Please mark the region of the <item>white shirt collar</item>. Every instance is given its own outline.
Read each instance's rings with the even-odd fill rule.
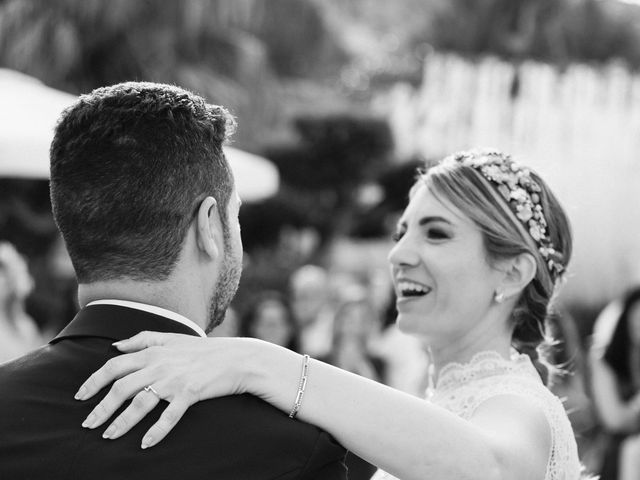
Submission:
[[[191,320],[177,313],[157,306],[137,302],[122,300],[108,299],[104,299],[91,302],[85,306],[100,305],[116,305],[141,310],[157,315],[165,317],[178,322],[192,329],[201,337],[206,337],[206,334],[201,327]]]

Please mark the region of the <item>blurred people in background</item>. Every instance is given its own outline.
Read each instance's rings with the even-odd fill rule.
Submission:
[[[215,327],[212,331],[208,333],[208,337],[236,337],[240,335],[240,319],[237,311],[233,306],[229,306],[225,313],[224,321]]]
[[[241,324],[240,335],[264,340],[290,349],[297,352],[299,348],[299,329],[286,298],[277,291],[267,291],[260,294],[254,301],[252,305],[244,316]]]
[[[333,321],[333,339],[329,353],[322,360],[348,371],[379,382],[384,382],[384,361],[372,353],[369,347],[370,343],[380,331],[380,323],[370,302],[366,295],[366,291],[363,289],[354,291],[337,306]]]
[[[330,300],[329,277],[328,273],[323,267],[307,264],[294,271],[290,278],[290,294],[292,310],[300,331],[300,351],[315,357],[319,357],[327,355],[331,348],[332,338],[332,326],[333,310]]]
[[[21,355],[43,343],[42,337],[34,321],[25,311],[25,300],[33,288],[33,281],[27,267],[27,263],[12,245],[7,242],[0,242],[0,363]]]
[[[45,339],[49,340],[57,335],[75,315],[79,309],[77,297],[77,282],[72,263],[61,236],[57,234],[51,242],[45,254],[33,259],[30,266],[34,276],[35,284],[32,292],[27,300],[26,306],[29,313],[39,325]]]
[[[429,357],[423,341],[416,337],[402,332],[396,325],[397,310],[395,292],[388,296],[388,304],[385,310],[382,333],[375,341],[371,347],[377,356],[384,359],[385,365],[385,383],[394,388],[423,398],[427,386],[429,362]]]
[[[385,361],[370,351],[370,345],[380,332],[381,323],[364,286],[349,282],[346,274],[342,279],[342,295],[337,300],[333,322],[333,333],[331,349],[326,356],[319,359],[348,371],[379,382],[385,382]],[[348,470],[350,480],[369,480],[376,471],[376,467],[349,451],[345,459]],[[356,281],[352,276],[350,282]]]
[[[596,408],[603,426],[608,435],[600,472],[601,480],[637,480],[640,476],[640,304],[640,287],[635,287],[622,298],[613,302],[605,308],[596,321],[594,328],[593,341],[589,354],[592,378],[592,392]]]
[[[587,383],[588,370],[586,357],[575,319],[564,309],[556,309],[547,319],[547,327],[553,338],[557,339],[549,350],[548,355],[551,365],[556,366],[555,371],[551,371],[550,389],[558,397],[562,399],[572,425],[575,434],[581,460],[588,471],[597,471],[599,467],[599,459],[601,455],[601,444],[598,439],[599,425],[594,406],[589,394]]]
[[[370,343],[380,332],[380,322],[368,297],[365,290],[362,286],[351,290],[337,307],[334,315],[332,344],[329,353],[320,359],[346,370],[376,381],[384,382],[384,361],[379,357],[373,354],[370,349]]]

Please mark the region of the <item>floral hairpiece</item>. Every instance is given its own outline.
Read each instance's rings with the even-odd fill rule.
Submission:
[[[552,276],[559,276],[565,268],[562,262],[562,255],[556,251],[547,231],[548,224],[544,214],[540,196],[542,190],[540,186],[531,176],[530,170],[514,162],[510,156],[499,152],[491,151],[473,152],[456,153],[453,158],[456,162],[472,167],[494,186],[534,241]]]

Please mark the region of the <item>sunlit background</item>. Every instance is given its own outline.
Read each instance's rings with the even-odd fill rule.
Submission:
[[[246,199],[243,234],[248,256],[245,285],[283,286],[288,272],[307,261],[322,262],[336,270],[358,269],[363,277],[380,278],[390,225],[404,201],[404,189],[418,160],[435,160],[452,151],[477,146],[490,146],[511,152],[546,175],[571,215],[575,233],[575,257],[562,301],[581,316],[586,331],[596,309],[639,279],[640,271],[640,210],[638,204],[640,133],[640,9],[632,1],[578,0],[407,0],[387,2],[368,0],[192,0],[188,1],[60,0],[53,2],[6,0],[0,2],[0,59],[2,90],[0,173],[4,178],[0,209],[0,233],[36,264],[55,241],[55,228],[46,215],[47,148],[56,114],[78,94],[103,85],[126,80],[148,80],[180,84],[232,109],[240,124],[233,146],[237,156],[252,152],[253,165],[235,159]]]
[[[51,216],[48,194],[48,148],[57,116],[80,93],[129,79],[179,84],[231,109],[240,127],[227,151],[243,198],[241,220],[246,262],[241,286],[223,334],[237,334],[235,326],[259,291],[289,292],[292,273],[309,264],[321,267],[331,279],[326,300],[340,298],[356,284],[367,291],[372,307],[385,326],[393,321],[393,303],[386,262],[390,235],[417,166],[460,149],[487,146],[510,152],[541,172],[555,190],[572,219],[576,248],[568,281],[559,299],[560,310],[574,318],[580,345],[587,346],[594,319],[605,304],[640,281],[640,1],[590,0],[85,0],[0,0],[0,239],[13,243],[26,262],[27,311],[47,340],[76,313],[75,279]]]

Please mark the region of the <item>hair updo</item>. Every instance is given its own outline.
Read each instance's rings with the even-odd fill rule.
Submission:
[[[535,241],[504,199],[497,193],[497,189],[478,169],[461,159],[470,160],[490,156],[493,161],[512,162],[509,156],[500,152],[479,150],[468,152],[460,152],[447,157],[438,164],[420,173],[417,184],[426,184],[434,195],[448,201],[470,218],[482,232],[484,244],[489,257],[489,261],[510,258],[523,253],[529,253],[535,258],[537,267],[535,277],[524,289],[511,315],[513,326],[512,344],[517,350],[530,356],[544,380],[547,380],[549,363],[544,361],[552,342],[546,322],[551,310],[551,305],[572,253],[572,236],[569,221],[561,205],[548,186],[537,173],[528,169],[531,178],[542,190],[538,193],[543,214],[547,224],[547,234],[555,250],[554,260],[560,269],[549,269],[547,260],[542,256]]]

